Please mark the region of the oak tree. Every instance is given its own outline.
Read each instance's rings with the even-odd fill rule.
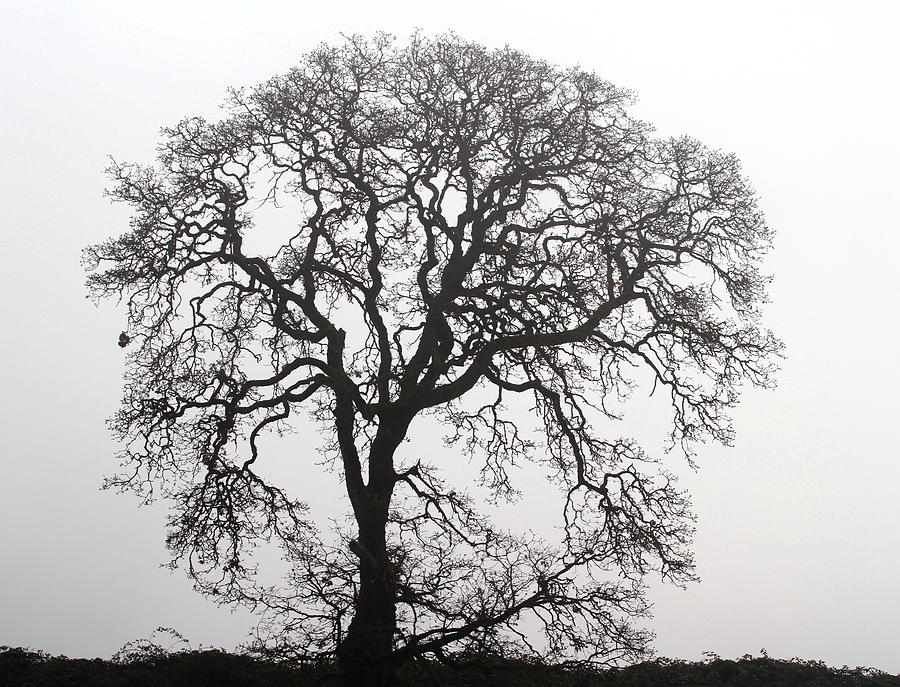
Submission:
[[[607,436],[621,399],[636,385],[650,384],[669,401],[672,443],[689,453],[697,440],[731,441],[728,415],[742,383],[769,386],[778,343],[758,322],[767,280],[757,268],[772,238],[736,159],[688,138],[656,139],[650,127],[627,113],[632,96],[584,70],[559,68],[511,49],[491,50],[453,36],[412,36],[404,45],[380,35],[318,48],[292,70],[248,91],[232,91],[222,120],[186,119],[166,130],[155,167],[112,163],[110,196],[134,208],[129,231],[85,251],[91,293],[127,303],[125,398],[111,425],[123,444],[123,468],[110,485],[172,500],[168,546],[202,591],[226,603],[249,603],[265,613],[268,649],[287,655],[338,659],[349,684],[385,685],[397,664],[421,656],[444,659],[482,652],[601,662],[641,656],[650,637],[631,621],[647,611],[642,582],[650,571],[678,584],[692,579],[690,510],[672,477],[632,440]],[[425,418],[446,428],[448,446],[481,462],[481,486],[497,499],[516,499],[513,466],[530,460],[544,470],[560,510],[560,540],[499,528],[468,490],[450,486],[453,466],[405,448],[413,424]],[[353,529],[328,530],[286,486],[266,478],[266,435],[311,420],[327,433],[323,457],[333,460],[348,497]],[[259,541],[276,541],[292,565],[283,585],[262,584],[247,554]],[[293,214],[289,231],[266,228],[278,206]],[[300,473],[323,456],[310,449],[293,457]],[[532,428],[516,407],[527,398]]]

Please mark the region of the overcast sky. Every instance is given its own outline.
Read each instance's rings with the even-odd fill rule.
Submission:
[[[214,117],[227,87],[254,84],[288,69],[303,52],[348,33],[387,30],[404,37],[417,26],[429,34],[449,29],[490,46],[510,45],[561,65],[577,64],[639,94],[636,112],[666,135],[684,133],[739,156],[778,235],[767,269],[775,276],[766,321],[786,343],[787,353],[775,392],[748,392],[735,415],[736,447],[707,446],[700,451],[701,470],[695,475],[671,458],[693,496],[698,522],[695,548],[701,582],[684,591],[654,586],[656,649],[661,655],[694,660],[707,650],[732,658],[748,652],[875,667],[900,674],[900,465],[897,435],[898,347],[898,88],[900,5],[893,2],[508,2],[477,1],[428,2],[50,2],[5,0],[0,6],[0,195],[0,306],[0,419],[3,439],[0,475],[0,645],[27,646],[72,656],[105,656],[161,625],[175,627],[194,643],[234,648],[254,621],[250,614],[217,609],[193,592],[184,573],[162,570],[165,504],[139,510],[136,498],[98,491],[101,478],[116,466],[104,421],[118,404],[123,357],[115,342],[125,317],[110,304],[96,309],[84,296],[80,249],[124,230],[128,212],[102,198],[106,156],[149,163],[161,128],[191,114]],[[635,419],[634,434],[653,435],[652,415]]]

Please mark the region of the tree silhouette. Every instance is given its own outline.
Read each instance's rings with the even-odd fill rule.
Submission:
[[[311,51],[297,68],[250,91],[230,93],[227,118],[215,123],[192,117],[167,130],[156,168],[113,163],[111,197],[135,208],[129,232],[86,250],[91,293],[127,302],[129,351],[123,404],[111,424],[123,444],[123,470],[108,484],[173,500],[167,545],[203,591],[225,602],[245,602],[264,609],[269,650],[301,656],[338,657],[350,684],[385,685],[397,664],[422,655],[446,659],[472,652],[518,653],[601,662],[640,656],[650,638],[628,621],[646,612],[641,579],[652,570],[678,585],[692,579],[691,518],[686,497],[633,441],[599,436],[600,419],[616,416],[616,400],[647,379],[671,399],[671,440],[689,455],[695,440],[732,438],[727,415],[742,382],[768,386],[779,342],[757,325],[766,280],[756,269],[771,237],[734,157],[706,149],[693,139],[653,139],[650,127],[627,114],[630,95],[579,69],[561,69],[509,49],[491,51],[452,36],[414,36],[403,46],[380,34]],[[556,543],[496,528],[465,489],[452,490],[436,463],[400,449],[414,420],[427,415],[444,424],[449,444],[482,460],[481,482],[496,499],[516,498],[508,468],[526,459],[542,465],[559,495],[563,537]],[[326,458],[333,459],[349,496],[355,532],[333,534],[314,526],[303,503],[260,475],[260,436],[305,416],[327,430]],[[259,583],[245,556],[257,541],[275,539],[292,564],[286,586]],[[287,203],[296,223],[279,239],[275,228],[254,227],[254,216]],[[516,396],[528,397],[539,441],[503,403]],[[298,471],[318,455],[297,455]]]

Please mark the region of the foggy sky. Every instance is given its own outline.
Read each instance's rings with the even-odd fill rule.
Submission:
[[[898,232],[898,13],[895,3],[569,2],[408,2],[10,2],[0,8],[0,194],[0,308],[0,423],[0,645],[27,646],[72,656],[106,656],[160,625],[175,627],[194,644],[234,648],[254,621],[248,613],[218,609],[193,592],[185,574],[164,569],[164,502],[142,510],[133,496],[98,491],[102,477],[115,469],[114,446],[103,423],[118,405],[123,356],[116,343],[125,315],[108,303],[97,309],[84,298],[80,250],[126,229],[127,211],[102,198],[107,154],[123,161],[151,162],[160,128],[191,114],[215,118],[228,86],[251,86],[287,69],[319,42],[339,42],[341,34],[389,30],[402,39],[417,27],[428,33],[449,30],[495,48],[506,44],[561,65],[579,65],[639,95],[634,113],[656,125],[660,135],[687,134],[739,156],[777,235],[766,269],[775,277],[765,321],[785,342],[787,351],[776,391],[748,391],[735,414],[735,447],[702,446],[696,475],[674,454],[668,460],[692,495],[698,519],[695,549],[701,583],[682,590],[653,587],[658,654],[692,660],[709,650],[730,658],[765,648],[775,657],[799,657],[900,672],[900,464],[897,438]],[[621,433],[661,438],[652,411],[624,422]]]

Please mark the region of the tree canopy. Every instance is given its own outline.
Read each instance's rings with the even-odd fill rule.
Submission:
[[[650,638],[629,621],[646,612],[642,581],[649,571],[680,585],[693,577],[689,502],[670,476],[632,440],[600,435],[600,419],[616,417],[618,400],[648,381],[671,401],[671,441],[688,455],[697,440],[731,441],[728,413],[743,382],[767,387],[780,343],[758,323],[767,281],[758,268],[772,238],[735,157],[706,148],[691,138],[656,139],[650,126],[627,114],[632,96],[584,70],[559,68],[511,49],[491,50],[455,37],[413,35],[404,45],[382,34],[315,49],[296,68],[249,91],[231,91],[222,121],[189,118],[166,130],[155,167],[112,163],[110,196],[134,208],[129,231],[85,251],[93,296],[123,299],[127,306],[125,398],[111,425],[123,444],[123,469],[108,484],[173,500],[167,545],[203,591],[227,602],[245,602],[264,609],[271,630],[264,645],[286,654],[339,657],[355,684],[383,684],[396,662],[423,655],[447,658],[475,650],[605,662],[642,655]],[[482,462],[482,483],[498,499],[517,497],[509,466],[528,460],[543,466],[558,496],[562,537],[556,542],[495,527],[472,496],[447,484],[441,463],[402,449],[413,421],[428,415],[446,427],[448,444]],[[263,477],[262,433],[288,428],[298,417],[315,420],[330,437],[324,450],[345,485],[356,531],[329,533],[296,495]],[[293,566],[283,587],[262,586],[246,556],[256,541],[275,539]],[[527,396],[539,442],[505,403]],[[293,216],[289,228],[264,225],[278,205]],[[311,452],[295,456],[298,473],[323,457]]]

